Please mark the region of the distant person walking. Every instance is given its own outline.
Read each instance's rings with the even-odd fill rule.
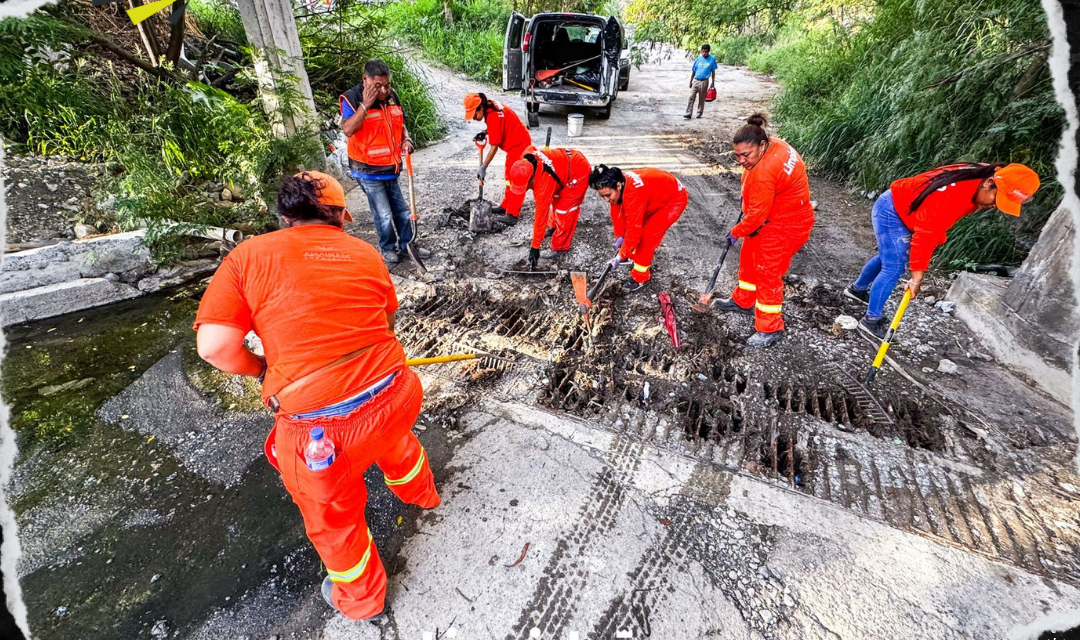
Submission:
[[[846,296],[869,306],[859,326],[861,330],[880,339],[884,338],[888,324],[884,317],[884,305],[907,268],[911,270],[911,277],[906,286],[914,299],[917,295],[935,249],[946,241],[948,230],[961,218],[979,210],[997,208],[1008,215],[1019,216],[1021,207],[1040,187],[1040,179],[1034,171],[1022,164],[997,165],[965,163],[943,166],[921,174],[895,181],[877,200],[872,211],[872,221],[879,252],[865,264],[858,279],[845,290]]]
[[[700,54],[695,60],[692,67],[692,75],[689,87],[691,91],[684,119],[691,119],[695,99],[697,99],[697,118],[702,117],[707,93],[710,88],[715,88],[715,73],[718,67],[716,60],[710,53],[710,45],[704,43],[700,50]]]
[[[383,60],[373,59],[365,64],[362,83],[342,94],[339,98],[343,132],[348,139],[347,149],[351,176],[357,180],[367,197],[374,221],[382,257],[388,265],[396,264],[407,256],[406,247],[413,239],[409,207],[401,191],[398,180],[402,164],[402,154],[413,153],[414,147],[405,124],[406,115],[398,96],[391,86],[390,70]],[[418,248],[420,258],[430,257],[430,251]]]

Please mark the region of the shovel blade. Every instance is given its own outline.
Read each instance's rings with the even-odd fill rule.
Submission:
[[[422,274],[427,274],[428,272],[420,257],[416,247],[414,243],[410,242],[406,246],[408,254],[411,260]]]
[[[714,294],[710,291],[701,295],[697,303],[691,305],[693,310],[700,313],[706,313],[708,310]]]
[[[583,272],[571,272],[570,275],[574,291],[575,297],[580,306],[584,308],[586,312],[591,306],[591,302],[587,295],[587,275]]]

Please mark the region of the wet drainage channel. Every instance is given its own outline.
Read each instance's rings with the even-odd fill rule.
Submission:
[[[467,343],[518,359],[511,371],[493,373],[490,391],[496,394],[515,385],[528,370],[537,403],[551,410],[573,414],[613,428],[631,438],[725,467],[772,479],[802,493],[840,505],[866,517],[1047,576],[1080,585],[1080,501],[1052,491],[1053,479],[1028,476],[1024,484],[960,464],[939,463],[934,456],[963,452],[963,446],[950,444],[915,396],[872,394],[826,364],[817,378],[759,380],[740,367],[740,357],[714,342],[673,352],[666,334],[620,336],[618,340],[592,340],[577,314],[545,308],[531,301],[450,295],[421,302],[398,330],[410,356],[438,355]],[[459,364],[447,366],[447,377],[466,382],[477,372]]]

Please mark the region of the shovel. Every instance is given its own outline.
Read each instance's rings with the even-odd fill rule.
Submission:
[[[483,188],[483,181],[478,178],[478,198],[473,204],[470,211],[469,228],[470,232],[476,232],[480,230],[480,218],[488,214],[489,211],[484,211]],[[478,140],[474,140],[479,152],[479,167],[483,167],[484,150],[486,143]],[[484,229],[490,231],[490,226]]]
[[[545,70],[537,71],[535,76],[537,81],[545,81],[564,71],[573,68],[590,61],[598,59],[602,56],[602,54],[579,61],[558,69]]]
[[[606,280],[613,270],[610,262],[608,262],[602,275],[592,288],[586,291],[586,274],[583,272],[575,272],[571,273],[571,278],[576,298],[579,304],[579,310],[586,318],[592,305],[593,301],[600,292]],[[615,257],[619,257],[618,252]]]
[[[406,155],[406,165],[407,169],[410,206],[410,221],[412,232],[412,238],[406,248],[410,258],[422,274],[427,274],[428,272],[420,257],[419,252],[415,244],[415,240],[417,236],[417,223],[418,217],[416,211],[415,194],[412,163],[411,164],[411,153]]]
[[[864,379],[864,386],[869,387],[872,383],[876,374],[885,358],[885,356],[903,315],[911,299],[910,291],[906,290],[897,311],[893,319],[874,360]]]
[[[712,274],[706,289],[701,295],[697,304],[691,305],[695,311],[703,313],[707,311],[714,293],[714,289],[719,275],[727,255],[732,245],[731,243],[726,243],[719,260]],[[736,223],[737,224],[741,221],[742,216],[741,196],[740,199],[740,214]]]

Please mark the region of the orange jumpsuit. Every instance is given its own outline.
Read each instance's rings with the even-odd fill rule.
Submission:
[[[570,249],[580,214],[580,208],[588,190],[588,181],[591,168],[589,162],[581,152],[569,149],[555,148],[540,150],[529,148],[525,153],[535,156],[537,163],[533,176],[533,190],[536,202],[533,233],[531,247],[539,249],[547,227],[553,227],[555,231],[551,243],[551,250],[565,251]]]
[[[309,224],[276,231],[246,240],[224,259],[203,296],[194,325],[217,324],[255,331],[262,340],[268,366],[263,387],[264,403],[281,405],[264,447],[268,460],[280,472],[283,484],[302,513],[306,532],[333,581],[332,602],[346,616],[357,619],[372,617],[384,609],[387,575],[365,521],[366,488],[363,474],[373,463],[379,466],[391,491],[405,502],[431,509],[440,502],[425,451],[410,429],[419,415],[423,394],[418,378],[405,364],[405,354],[386,318],[399,307],[395,291],[379,250],[331,225]],[[305,465],[304,452],[313,427],[321,427],[335,445],[335,459],[328,468],[314,472]],[[366,350],[346,360],[338,360],[364,346]],[[369,398],[361,393],[373,388],[379,391]],[[313,412],[331,415],[303,416]]]
[[[532,144],[531,135],[513,110],[497,101],[490,101],[498,108],[489,108],[485,116],[488,142],[502,150],[506,153],[505,166],[508,168],[521,158],[526,148]],[[524,198],[524,194],[513,194],[507,182],[503,199],[499,206],[506,210],[507,214],[515,217],[519,216]]]
[[[681,182],[671,174],[653,167],[622,171],[626,180],[620,204],[612,205],[610,210],[615,236],[625,238],[619,254],[622,260],[633,260],[632,280],[645,284],[651,277],[651,266],[655,252],[668,229],[680,217],[688,203],[688,194]]]
[[[783,275],[787,272],[792,258],[808,240],[814,220],[805,165],[797,152],[783,140],[771,136],[769,147],[757,165],[742,175],[742,196],[743,218],[730,232],[735,238],[746,238],[740,254],[738,284],[730,298],[742,308],[755,307],[755,329],[766,333],[782,330]]]

